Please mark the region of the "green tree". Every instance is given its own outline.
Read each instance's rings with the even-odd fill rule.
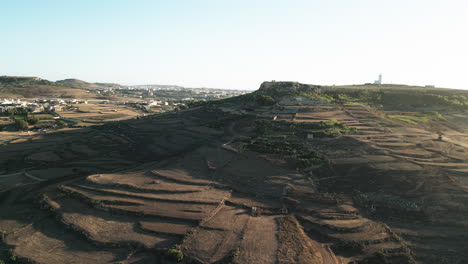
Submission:
[[[8,108],[6,111],[6,113],[10,116],[12,116],[16,114],[17,112],[15,108]]]
[[[256,98],[257,103],[261,105],[266,106],[274,105],[275,103],[275,102],[274,98],[268,95],[258,95]]]
[[[67,123],[62,120],[57,120],[56,123],[57,127],[62,128],[66,127],[67,125]]]
[[[19,119],[18,118],[15,122],[15,126],[20,130],[24,130],[28,128],[28,124],[25,120]]]
[[[27,123],[31,125],[32,125],[36,124],[39,120],[36,116],[32,115],[28,115],[25,120],[26,120]]]
[[[166,259],[178,262],[179,263],[183,261],[184,257],[183,252],[179,249],[170,249],[166,252],[165,257]]]

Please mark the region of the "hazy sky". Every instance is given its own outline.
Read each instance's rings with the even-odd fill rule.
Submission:
[[[171,0],[160,1],[154,0],[0,0],[0,75],[17,75],[36,76],[51,80],[74,78],[95,82],[115,82],[125,84],[176,84],[194,87],[200,86],[245,89],[256,89],[264,80],[288,80],[316,84],[358,84],[375,80],[379,73],[383,74],[384,83],[429,84],[445,87],[468,89],[468,19],[468,0],[288,0],[199,0],[195,1]]]

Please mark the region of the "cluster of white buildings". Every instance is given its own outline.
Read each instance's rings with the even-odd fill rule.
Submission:
[[[70,100],[58,99],[42,99],[34,100],[30,102],[28,101],[24,101],[20,99],[0,99],[0,112],[4,112],[11,108],[17,108],[22,107],[27,108],[29,112],[34,113],[40,112],[47,111],[55,112],[56,108],[63,105],[70,104],[87,104],[87,101],[74,99]]]

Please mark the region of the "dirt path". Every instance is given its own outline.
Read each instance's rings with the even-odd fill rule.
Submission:
[[[5,178],[14,176],[21,175],[26,171],[24,170],[22,170],[22,171],[10,174],[8,174],[0,175],[0,178]]]
[[[322,258],[323,264],[343,264],[343,262],[334,255],[334,254],[328,245],[323,245],[322,243],[320,248],[319,246],[319,251]]]
[[[194,230],[193,234],[188,237],[183,243],[182,248],[187,255],[204,261],[208,263],[212,263],[220,260],[224,258],[234,250],[238,248],[240,243],[242,232],[245,229],[249,216],[245,210],[228,206],[226,206],[208,221]]]
[[[278,243],[276,235],[278,229],[274,217],[250,217],[244,235],[244,236],[239,249],[240,253],[237,259],[237,263],[264,264],[276,263],[276,254],[278,247]]]
[[[231,136],[231,139],[227,142],[221,145],[222,148],[237,153],[240,151],[236,149],[229,145],[230,144],[236,140],[239,136],[239,135],[236,131],[235,133],[234,127],[236,123],[235,121],[234,121],[230,123],[225,130],[228,135]]]

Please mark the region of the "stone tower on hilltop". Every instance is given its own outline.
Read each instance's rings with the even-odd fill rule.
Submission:
[[[381,85],[382,83],[382,74],[379,74],[379,79],[375,81],[374,80],[374,84]]]

